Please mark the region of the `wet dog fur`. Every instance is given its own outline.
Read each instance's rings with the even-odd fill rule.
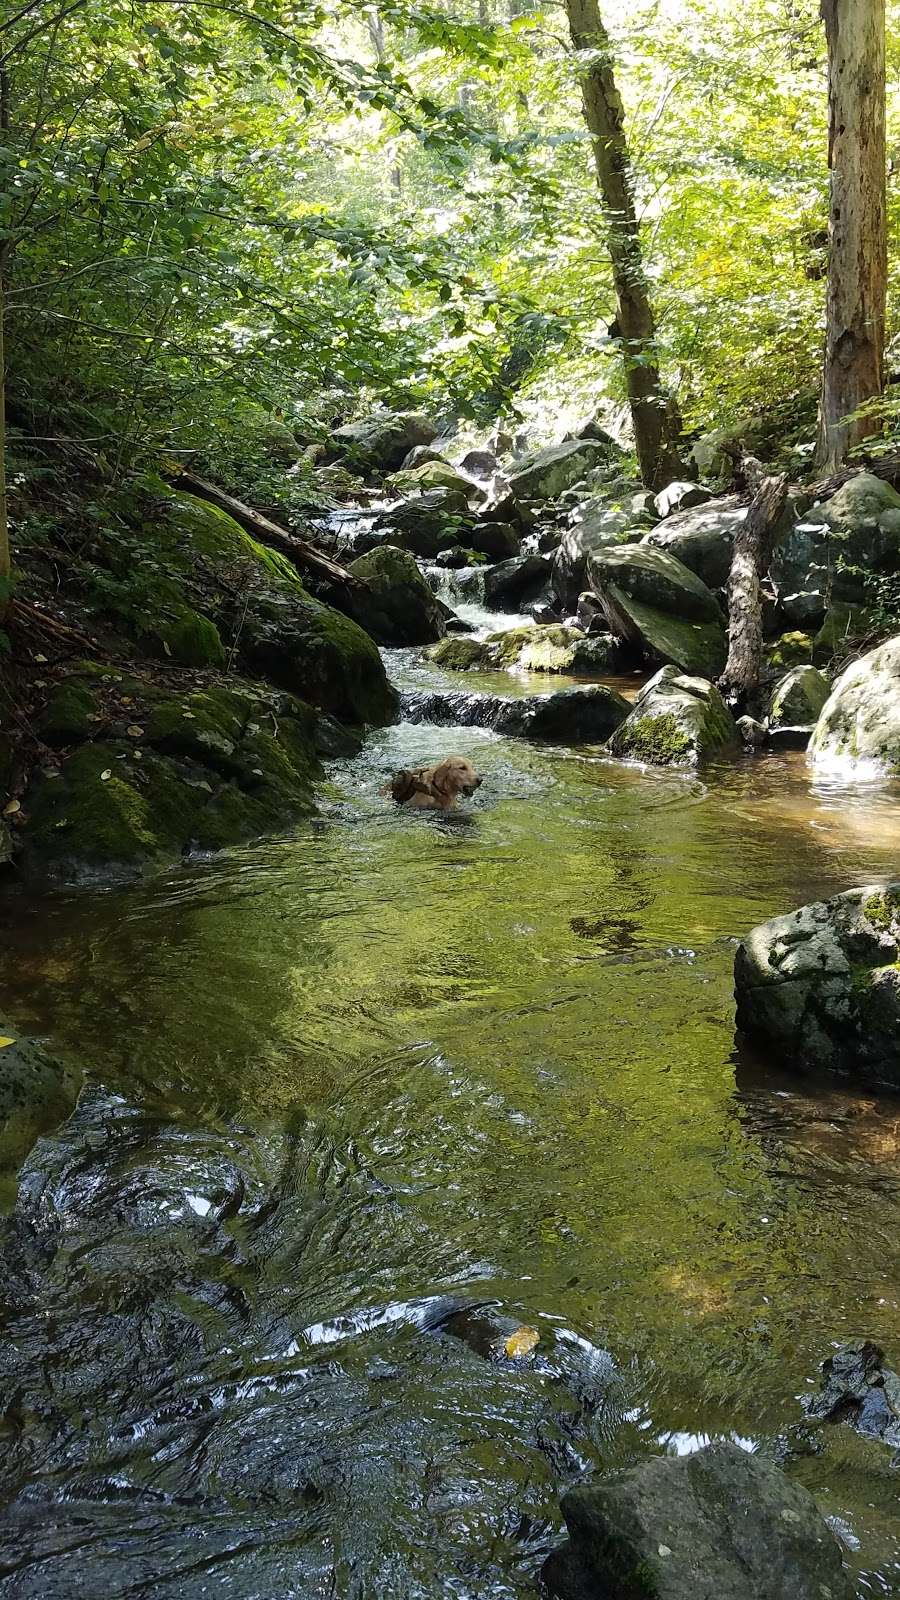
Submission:
[[[471,797],[483,781],[465,757],[449,756],[436,766],[414,770],[404,769],[397,773],[386,790],[397,804],[412,808],[447,810],[454,808],[460,795]]]

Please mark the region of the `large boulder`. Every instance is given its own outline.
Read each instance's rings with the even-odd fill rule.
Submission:
[[[473,496],[481,497],[482,493],[473,480],[467,477],[446,461],[438,459],[422,463],[411,469],[404,469],[390,477],[390,485],[402,494],[424,493],[436,489],[445,489],[466,505]]]
[[[486,694],[451,691],[411,695],[404,697],[404,715],[411,721],[487,728],[504,735],[565,744],[602,744],[629,712],[629,703],[614,690],[603,684],[593,684],[542,695],[524,696],[514,699]]]
[[[780,541],[770,569],[783,613],[793,622],[804,625],[820,621],[830,600],[859,604],[866,599],[867,573],[895,574],[900,571],[900,496],[889,484],[869,473],[859,473],[843,484],[829,501],[814,506]]]
[[[563,492],[609,461],[610,446],[594,440],[573,440],[547,448],[513,462],[508,471],[510,490],[519,503],[541,503],[558,499]]]
[[[426,644],[443,638],[446,630],[442,609],[432,589],[420,571],[415,559],[408,551],[386,544],[354,561],[349,570],[365,582],[365,590],[353,592],[349,602],[355,618],[380,645],[395,646]]]
[[[478,577],[485,605],[491,608],[500,610],[511,604],[522,604],[542,598],[547,587],[552,563],[540,554],[528,554],[507,560],[487,568]]]
[[[459,492],[445,488],[436,488],[393,505],[379,515],[375,525],[375,534],[382,534],[392,543],[426,560],[432,559],[442,551],[462,542],[461,530],[468,526],[469,514],[467,501]]]
[[[554,595],[562,609],[571,610],[584,587],[588,560],[593,552],[611,545],[637,542],[641,536],[641,529],[629,507],[613,502],[583,509],[580,520],[563,532],[554,556],[551,582]]]
[[[515,558],[520,554],[522,541],[520,532],[510,524],[496,521],[477,521],[469,533],[471,549],[485,556],[492,562],[498,562]]]
[[[653,508],[658,518],[662,520],[679,512],[685,512],[691,508],[705,504],[713,498],[712,491],[690,480],[678,480],[670,483],[654,497]]]
[[[642,688],[627,716],[611,737],[610,750],[614,755],[656,765],[694,766],[735,743],[738,737],[736,725],[718,690],[708,681],[683,675],[672,665],[663,668]]]
[[[376,471],[387,473],[398,470],[411,450],[417,446],[430,445],[437,435],[437,429],[428,418],[418,414],[384,412],[336,429],[332,436],[329,451],[331,458],[340,458],[347,467],[363,472]]]
[[[849,777],[871,778],[900,775],[900,639],[898,635],[849,665],[837,680],[816,724],[809,748],[810,759],[818,771]]]
[[[640,1465],[569,1490],[561,1502],[570,1540],[548,1558],[543,1575],[550,1593],[564,1600],[759,1600],[853,1600],[855,1588],[843,1567],[840,1548],[807,1489],[789,1480],[774,1464],[722,1440],[683,1457],[656,1457]]]
[[[866,1081],[900,1086],[900,883],[856,889],[775,918],[754,928],[738,949],[734,963],[738,1029],[761,1041],[785,1064],[803,1070],[832,1069]]]
[[[697,576],[669,553],[643,544],[610,546],[592,552],[587,561],[587,579],[600,600],[611,632],[651,659],[673,664],[689,673],[712,678],[718,676],[725,663],[725,633],[723,616],[714,595]]]
[[[844,660],[852,654],[856,654],[867,644],[873,644],[884,631],[883,622],[878,613],[867,607],[833,599],[826,610],[824,619],[812,642],[812,660],[823,664]]]
[[[446,639],[430,653],[436,663],[454,670],[510,670],[596,676],[621,670],[623,653],[621,644],[610,635],[587,636],[576,630],[558,624],[528,626],[490,635],[483,639]]]
[[[101,670],[86,664],[53,691],[43,716],[61,733],[62,713],[53,703],[64,698],[68,725],[58,766],[37,768],[23,797],[22,866],[35,874],[76,878],[133,876],[194,849],[215,850],[251,837],[282,830],[315,809],[315,784],[321,773],[319,752],[339,728],[290,695],[238,680],[184,689],[159,686],[153,679]]]
[[[664,550],[675,557],[711,589],[722,589],[727,582],[732,560],[736,532],[746,518],[747,508],[735,495],[720,498],[707,504],[697,504],[677,511],[644,536],[643,543]]]
[[[823,675],[813,666],[808,664],[795,666],[779,680],[771,694],[768,707],[767,722],[770,729],[795,728],[811,731],[829,695],[829,685]]]

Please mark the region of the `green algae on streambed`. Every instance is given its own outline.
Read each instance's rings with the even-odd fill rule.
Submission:
[[[515,744],[483,732],[400,725],[373,736],[362,755],[331,770],[326,815],[287,836],[119,890],[8,896],[0,985],[7,1013],[88,1064],[91,1082],[73,1119],[31,1152],[3,1249],[3,1595],[13,1600],[110,1594],[369,1597],[535,1597],[540,1563],[559,1532],[558,1494],[581,1474],[724,1432],[771,1448],[834,1342],[866,1334],[900,1361],[900,1102],[843,1084],[776,1077],[734,1045],[731,973],[735,939],[760,919],[852,884],[895,876],[900,838],[896,790],[811,790],[802,757],[737,758],[698,777]],[[888,1451],[839,1427],[824,1430],[826,1448],[789,1466],[857,1536],[861,1594],[900,1593],[897,1486]],[[461,747],[486,776],[475,803],[454,820],[397,813],[378,792],[386,773]],[[488,1303],[542,1335],[535,1359],[490,1360],[445,1321],[455,1300]]]

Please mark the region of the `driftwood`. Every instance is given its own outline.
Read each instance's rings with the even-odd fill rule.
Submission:
[[[16,598],[11,601],[8,613],[8,621],[30,633],[38,632],[53,640],[58,640],[70,646],[93,653],[98,651],[97,643],[79,630],[68,625],[58,618],[23,600]]]
[[[299,568],[313,573],[330,584],[348,591],[359,591],[368,587],[365,582],[307,542],[295,536],[263,514],[188,471],[184,470],[167,477],[172,485],[212,504],[226,512],[259,542],[279,551]]]
[[[778,523],[785,504],[788,480],[786,474],[764,478],[755,492],[744,522],[737,531],[728,586],[729,632],[729,655],[719,686],[731,705],[744,710],[759,687],[763,656],[762,599],[761,584],[768,571],[774,551]]]

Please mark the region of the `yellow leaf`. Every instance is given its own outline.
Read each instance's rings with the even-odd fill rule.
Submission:
[[[132,724],[127,727],[126,731],[129,736],[133,738],[138,738],[142,736],[143,728],[136,724]]]
[[[16,1043],[14,1038],[7,1036],[0,1036],[0,1050]]]
[[[111,778],[112,774],[111,769],[106,769],[101,772],[100,777],[101,781],[106,782]]]
[[[3,810],[3,816],[9,816],[14,815],[21,810],[21,805],[17,798],[9,801]]]
[[[528,1354],[533,1351],[539,1342],[540,1336],[536,1330],[528,1326],[523,1325],[507,1338],[504,1348],[507,1356],[514,1359]]]

